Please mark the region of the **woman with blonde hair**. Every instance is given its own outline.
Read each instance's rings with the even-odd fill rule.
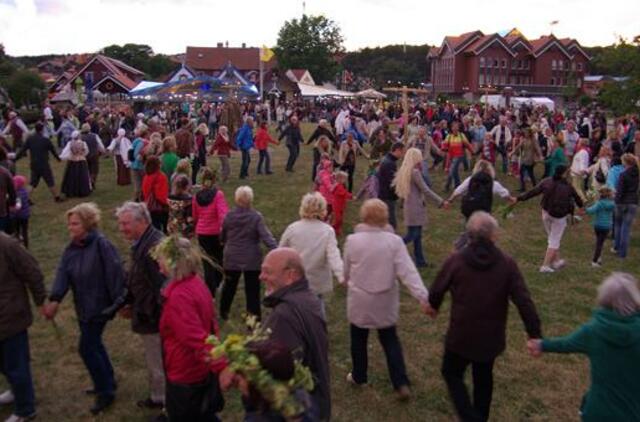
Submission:
[[[303,195],[299,211],[300,219],[289,225],[282,235],[279,246],[293,248],[301,255],[305,270],[305,274],[311,289],[321,300],[324,315],[324,305],[323,296],[333,291],[332,272],[339,282],[343,282],[343,264],[337,244],[335,232],[331,226],[325,222],[327,214],[327,203],[324,197],[318,192]]]
[[[437,203],[439,207],[445,205],[445,201],[427,186],[422,175],[422,169],[423,161],[422,152],[416,148],[410,148],[406,153],[403,161],[393,180],[392,184],[398,197],[404,199],[404,222],[407,229],[407,233],[403,240],[405,244],[413,242],[414,246],[414,258],[418,267],[427,267],[427,261],[423,254],[422,245],[422,228],[427,222],[425,199],[428,198]]]
[[[167,380],[166,386],[165,407],[170,421],[191,421],[218,420],[215,414],[223,408],[223,402],[217,376],[211,372],[217,373],[222,371],[224,362],[209,360],[211,346],[206,343],[206,339],[212,334],[219,336],[214,303],[212,296],[201,277],[202,257],[198,248],[186,238],[175,236],[168,236],[152,250],[152,255],[157,261],[161,271],[170,280],[162,292],[164,300],[159,325],[159,331],[162,344],[164,366]]]
[[[582,399],[580,410],[581,419],[586,422],[607,420],[618,421],[640,421],[640,358],[640,292],[637,281],[631,274],[615,272],[604,280],[598,290],[597,307],[593,312],[591,320],[567,336],[528,341],[528,349],[532,356],[538,357],[545,353],[578,353],[586,355],[590,361],[591,383],[589,389]]]
[[[113,304],[125,294],[124,282],[125,278],[121,260],[115,247],[98,229],[100,218],[100,209],[93,203],[82,203],[67,211],[67,228],[71,239],[63,253],[56,274],[49,300],[49,304],[45,306],[44,313],[48,319],[53,319],[57,312],[59,304],[70,290],[73,292],[76,315],[80,330],[79,352],[93,382],[93,387],[86,392],[95,395],[95,404],[90,410],[93,415],[100,413],[112,404],[115,398],[116,385],[113,368],[107,352],[102,341],[102,335],[108,321],[113,318],[115,311]]]

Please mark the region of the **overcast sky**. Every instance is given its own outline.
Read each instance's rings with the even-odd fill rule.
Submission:
[[[250,46],[275,45],[278,31],[285,20],[301,16],[304,2],[296,0],[46,0],[0,0],[0,41],[9,55],[94,52],[107,45],[130,42],[149,44],[157,53],[183,53],[186,46],[215,46],[217,42],[229,41],[230,46],[239,46],[243,42]],[[559,20],[553,31],[558,37],[575,37],[585,46],[612,44],[619,36],[630,38],[639,34],[640,0],[467,0],[445,1],[411,0],[306,0],[306,14],[322,14],[336,21],[342,29],[347,50],[391,44],[440,44],[444,36],[480,29],[486,33],[501,32],[516,26],[530,39],[550,32],[550,21]]]

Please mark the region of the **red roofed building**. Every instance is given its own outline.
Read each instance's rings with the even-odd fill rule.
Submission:
[[[207,75],[217,77],[222,73],[229,63],[238,70],[244,79],[254,84],[258,84],[260,63],[259,53],[260,49],[256,47],[248,47],[244,44],[239,48],[224,46],[223,43],[218,43],[216,47],[194,47],[188,46],[186,50],[185,64],[198,75]],[[276,61],[274,57],[268,62],[264,63],[264,67],[265,71],[275,67]]]
[[[74,90],[77,78],[81,79],[86,89],[90,89],[94,91],[98,91],[104,94],[126,94],[138,84],[144,77],[144,73],[118,60],[99,54],[97,54],[91,59],[79,70],[72,75],[66,73],[62,75],[50,86],[49,91],[51,95],[61,91]]]
[[[557,39],[554,35],[545,36],[532,40],[527,39],[516,28],[503,37],[496,33],[486,35],[479,31],[470,32],[457,36],[446,36],[441,46],[431,49],[427,57],[431,65],[431,80],[435,92],[455,95],[472,94],[480,95],[490,88],[499,90],[507,86],[527,95],[559,95],[564,87],[574,83],[580,89],[590,58],[575,39]]]

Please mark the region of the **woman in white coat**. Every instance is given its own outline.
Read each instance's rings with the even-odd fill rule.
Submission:
[[[129,185],[131,184],[130,163],[128,157],[128,153],[132,145],[131,141],[125,136],[126,132],[122,127],[117,132],[117,136],[111,142],[107,149],[114,156],[117,172],[117,184],[121,186]]]
[[[347,237],[344,249],[344,279],[348,286],[347,303],[347,316],[350,323],[352,370],[346,379],[353,384],[360,385],[367,383],[367,367],[368,363],[367,342],[370,329],[377,329],[379,339],[384,351],[392,384],[399,398],[405,400],[410,397],[409,382],[405,367],[402,349],[396,331],[399,309],[399,289],[398,278],[408,289],[412,296],[418,300],[424,312],[428,300],[428,293],[418,272],[406,249],[402,238],[395,234],[388,222],[388,209],[386,204],[378,199],[369,199],[361,206],[360,215],[362,223],[355,228],[355,233]]]
[[[338,281],[343,283],[343,264],[337,244],[336,236],[333,228],[325,222],[327,211],[327,202],[319,192],[305,194],[302,199],[299,211],[300,219],[287,227],[280,240],[279,246],[294,248],[301,256],[305,270],[305,274],[311,289],[321,300],[324,315],[324,301],[323,297],[333,290],[333,284],[332,271]]]

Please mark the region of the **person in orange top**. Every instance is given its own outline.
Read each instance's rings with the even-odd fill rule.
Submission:
[[[451,131],[444,141],[441,149],[447,150],[447,157],[450,164],[448,175],[445,187],[445,191],[449,191],[452,180],[456,188],[461,183],[459,173],[459,166],[463,163],[466,153],[465,148],[473,154],[474,150],[464,134],[459,131],[459,123],[455,121],[451,123]]]
[[[153,226],[162,232],[167,233],[167,226],[169,211],[168,203],[169,185],[167,177],[161,170],[161,163],[157,156],[151,156],[146,160],[145,167],[145,173],[142,184],[143,199],[146,204],[150,214]]]
[[[337,236],[341,236],[343,222],[348,200],[352,199],[352,195],[348,190],[345,184],[348,179],[348,173],[339,170],[336,174],[336,183],[333,192],[333,227]]]
[[[265,174],[269,175],[272,174],[270,163],[270,155],[268,149],[269,144],[279,145],[279,142],[275,141],[268,133],[267,122],[262,121],[260,124],[255,136],[254,144],[259,153],[259,160],[256,174],[262,174],[262,168],[264,163]]]

